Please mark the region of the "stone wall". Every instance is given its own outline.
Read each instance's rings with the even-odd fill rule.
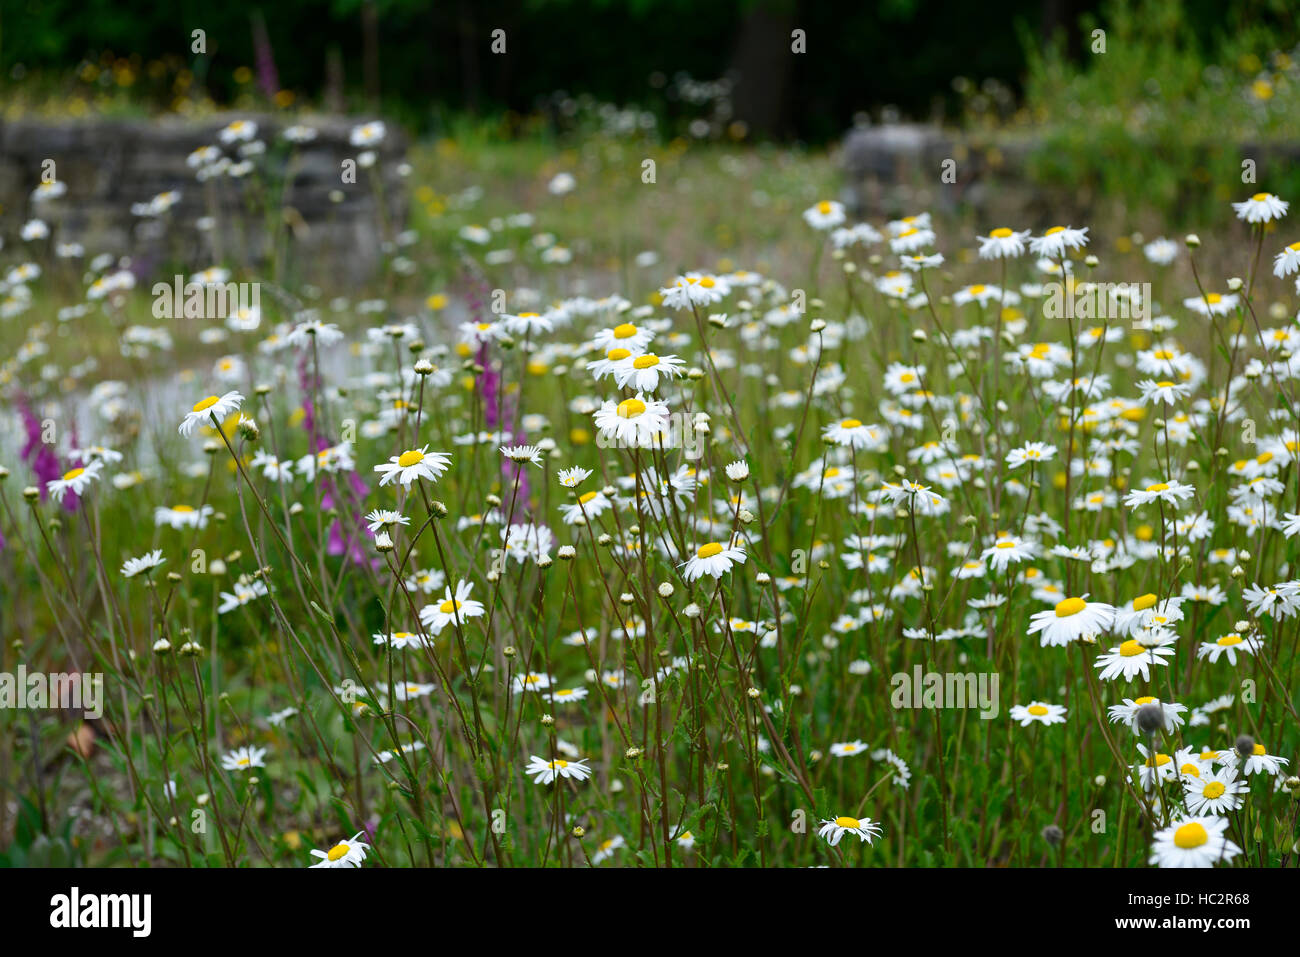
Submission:
[[[280,134],[289,123],[279,117],[251,114],[218,114],[198,120],[169,117],[148,119],[0,120],[0,235],[11,250],[25,221],[39,217],[52,227],[50,242],[82,244],[88,258],[104,252],[128,255],[143,263],[180,263],[195,270],[218,264],[262,270],[268,261],[270,224],[280,223],[281,256],[296,276],[329,286],[364,280],[379,266],[381,236],[391,240],[404,224],[407,201],[406,179],[400,173],[407,146],[406,134],[390,123],[373,168],[357,168],[355,185],[342,182],[342,162],[364,151],[348,142],[351,129],[368,118],[320,117],[294,121],[317,130],[317,138],[290,151]],[[253,158],[255,173],[239,178],[220,176],[201,183],[186,160],[197,147],[218,144],[217,133],[237,118],[258,123],[256,138],[267,144],[266,154]],[[42,162],[52,159],[66,195],[37,204],[30,195],[41,181]],[[171,190],[180,191],[180,201],[162,217],[140,217],[131,208]],[[289,194],[282,207],[278,191],[291,161],[293,170]],[[385,215],[381,217],[373,173],[378,177]],[[216,227],[204,233],[197,225],[208,216]],[[235,144],[222,147],[223,154],[238,160]]]

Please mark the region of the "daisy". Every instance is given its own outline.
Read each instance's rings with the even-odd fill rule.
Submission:
[[[1124,499],[1124,504],[1132,510],[1154,501],[1158,501],[1175,506],[1180,502],[1191,498],[1195,492],[1195,487],[1172,480],[1167,482],[1160,482],[1148,485],[1145,489],[1134,489],[1127,494]]]
[[[830,755],[841,758],[851,756],[864,752],[866,749],[865,743],[860,740],[855,740],[850,742],[834,743],[829,747]]]
[[[1241,849],[1226,837],[1229,821],[1226,817],[1196,816],[1182,819],[1155,833],[1149,863],[1164,868],[1199,868],[1210,867],[1219,862],[1226,862],[1241,853]]]
[[[235,390],[221,396],[211,395],[197,402],[185,416],[178,429],[179,433],[184,436],[189,436],[197,425],[205,425],[214,420],[219,422],[237,410],[244,399],[243,395]]]
[[[447,453],[428,453],[428,445],[418,450],[408,450],[397,456],[391,457],[387,463],[375,466],[374,471],[382,473],[380,485],[385,485],[395,480],[401,483],[403,487],[409,487],[412,481],[418,478],[434,481],[444,473],[450,464],[451,456]]]
[[[1238,298],[1235,294],[1222,294],[1213,292],[1188,298],[1182,302],[1185,307],[1203,316],[1225,315],[1237,306]]]
[[[1276,255],[1274,262],[1274,275],[1279,278],[1283,278],[1300,270],[1300,241],[1289,245],[1281,252]]]
[[[1140,672],[1144,680],[1151,680],[1150,670],[1152,666],[1159,665],[1166,666],[1170,663],[1164,659],[1173,654],[1175,650],[1166,642],[1147,647],[1135,639],[1128,639],[1119,645],[1111,648],[1107,653],[1099,656],[1094,666],[1103,670],[1098,677],[1102,680],[1112,680],[1121,676],[1126,680],[1130,680]]]
[[[1270,193],[1262,192],[1254,194],[1249,200],[1232,203],[1238,218],[1251,224],[1268,222],[1281,219],[1288,211],[1289,203]]]
[[[1245,757],[1244,766],[1244,772],[1247,776],[1262,773],[1276,775],[1280,772],[1282,765],[1288,764],[1288,759],[1268,754],[1265,745],[1254,743],[1251,754]],[[1235,748],[1228,756],[1235,766],[1242,762],[1242,756]]]
[[[518,445],[514,446],[502,446],[499,450],[507,459],[520,464],[529,462],[539,467],[543,466],[541,449],[534,445]]]
[[[1138,723],[1138,714],[1146,705],[1154,705],[1160,708],[1162,714],[1163,728],[1167,731],[1171,731],[1185,723],[1180,713],[1187,711],[1186,706],[1175,703],[1165,704],[1155,697],[1143,696],[1135,699],[1124,698],[1122,704],[1109,706],[1108,711],[1110,723],[1126,723],[1136,736],[1142,733]]]
[[[1197,658],[1208,658],[1211,663],[1216,663],[1220,657],[1226,656],[1230,665],[1234,666],[1238,663],[1237,658],[1238,653],[1253,654],[1262,648],[1262,644],[1256,636],[1252,635],[1244,637],[1237,633],[1229,633],[1213,641],[1201,643],[1197,649]]]
[[[864,425],[860,420],[853,418],[847,418],[823,428],[823,437],[825,441],[840,446],[860,450],[866,447],[875,445],[877,440],[875,427]]]
[[[809,226],[820,231],[830,230],[844,223],[846,216],[843,204],[835,201],[823,200],[803,212],[803,218]]]
[[[1064,706],[1035,701],[1026,706],[1015,705],[1011,708],[1009,713],[1012,720],[1019,721],[1022,727],[1026,727],[1032,723],[1037,722],[1046,725],[1065,723],[1067,710]]]
[[[563,521],[567,525],[577,525],[599,516],[614,505],[611,501],[602,491],[590,491],[579,496],[577,502],[563,504],[559,506]]]
[[[255,600],[270,593],[265,581],[257,580],[250,583],[241,580],[235,583],[233,592],[219,592],[220,601],[217,614],[226,614]]]
[[[381,529],[389,529],[397,525],[409,525],[411,520],[397,511],[386,509],[374,509],[365,516],[365,520],[369,523],[367,527],[372,533],[377,532]]]
[[[684,375],[686,363],[675,355],[659,356],[651,352],[633,357],[629,356],[613,368],[612,373],[618,387],[631,389],[637,392],[654,392],[658,387],[661,377],[671,379]]]
[[[355,834],[351,840],[342,840],[327,851],[312,849],[310,855],[321,859],[318,863],[310,865],[311,868],[353,868],[360,867],[365,858],[369,845],[358,840],[366,832],[362,831]]]
[[[681,564],[683,568],[683,578],[688,582],[692,582],[705,575],[718,579],[730,570],[735,563],[743,564],[746,560],[746,554],[737,544],[738,539],[734,539],[729,545],[718,542],[708,542],[697,549],[696,555]]]
[[[225,770],[234,771],[245,771],[254,767],[265,767],[265,758],[268,751],[264,748],[244,746],[226,754],[222,758],[222,765]]]
[[[981,553],[981,560],[988,562],[992,569],[999,572],[1005,571],[1009,564],[1018,563],[1032,559],[1036,555],[1037,547],[1033,542],[1027,541],[1015,536],[1007,536],[1000,539]]]
[[[187,505],[177,505],[170,507],[161,506],[156,508],[154,514],[156,526],[167,525],[177,530],[188,528],[202,529],[206,527],[208,519],[214,512],[214,507],[205,504],[199,510]]]
[[[1068,597],[1056,604],[1053,609],[1036,613],[1031,618],[1027,634],[1041,633],[1040,647],[1059,647],[1084,638],[1093,638],[1110,627],[1114,616],[1114,607],[1106,603],[1086,601],[1084,597]]]
[[[612,857],[615,851],[626,846],[626,841],[622,836],[617,835],[600,843],[591,858],[593,864],[599,864]]]
[[[142,572],[151,570],[160,566],[165,563],[161,550],[155,550],[138,558],[128,558],[124,563],[121,569],[121,574],[126,578],[130,578]]]
[[[1010,450],[1006,457],[1006,463],[1012,469],[1018,468],[1026,463],[1033,464],[1054,458],[1057,451],[1055,447],[1043,442],[1032,441],[1016,449]]]
[[[572,778],[579,781],[586,780],[591,774],[593,770],[586,765],[586,759],[572,761],[556,758],[550,761],[534,755],[525,768],[525,773],[532,777],[537,784],[550,784],[558,778]]]
[[[580,701],[586,698],[588,694],[587,688],[582,687],[577,688],[559,689],[550,692],[549,697],[554,703],[561,704],[569,704]]]
[[[667,404],[639,392],[635,397],[624,399],[620,402],[606,401],[592,416],[603,441],[613,441],[621,447],[653,447],[657,436],[662,441],[669,428],[669,414]]]
[[[1063,258],[1069,249],[1079,249],[1087,244],[1088,227],[1080,228],[1054,226],[1045,231],[1043,236],[1034,238],[1029,241],[1030,252],[1036,256],[1059,260]]]
[[[1242,799],[1238,796],[1250,789],[1244,782],[1237,780],[1238,770],[1233,766],[1225,766],[1216,771],[1209,771],[1194,775],[1189,774],[1182,776],[1186,792],[1187,808],[1190,813],[1197,815],[1219,815],[1236,810]]]
[[[972,284],[954,292],[952,298],[954,306],[961,306],[971,302],[975,302],[982,307],[993,301],[999,300],[1002,296],[1002,290],[997,286],[982,284]]]
[[[862,819],[846,816],[841,816],[833,819],[822,820],[818,833],[831,846],[835,848],[845,834],[851,834],[859,838],[860,842],[872,844],[874,838],[880,836],[883,831],[882,826],[868,819]]]
[[[561,485],[567,488],[575,488],[593,474],[591,470],[579,467],[574,467],[564,470],[560,470],[557,474]]]
[[[69,490],[78,496],[82,495],[91,482],[98,479],[103,467],[103,463],[99,461],[94,461],[85,466],[74,468],[63,474],[61,478],[49,481],[46,486],[50,497],[57,502],[62,502],[66,494]]]
[[[1023,255],[1025,248],[1025,242],[1031,234],[1030,230],[1018,232],[1006,227],[1001,227],[991,231],[988,236],[976,237],[980,244],[979,255],[981,259],[1015,258]]]
[[[515,676],[514,683],[514,693],[520,693],[528,691],[540,691],[550,688],[554,680],[552,676],[542,673],[529,672],[525,674]]]
[[[1138,383],[1138,387],[1141,393],[1141,402],[1145,405],[1159,403],[1172,405],[1190,394],[1190,386],[1183,382],[1144,380]]]
[[[481,602],[468,598],[474,583],[464,580],[457,582],[454,597],[450,585],[446,588],[443,601],[437,605],[431,604],[421,609],[419,616],[422,623],[434,634],[438,634],[450,623],[464,624],[467,618],[479,617],[485,614],[485,607]]]

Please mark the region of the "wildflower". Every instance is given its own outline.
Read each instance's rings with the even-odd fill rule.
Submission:
[[[1286,215],[1290,204],[1271,193],[1260,192],[1255,194],[1247,200],[1240,202],[1234,202],[1232,205],[1239,219],[1252,224],[1261,224],[1280,219]]]
[[[1086,601],[1087,595],[1081,597],[1068,597],[1058,602],[1052,610],[1039,612],[1031,616],[1028,635],[1042,632],[1040,642],[1042,647],[1055,647],[1067,645],[1076,640],[1094,638],[1110,627],[1114,616],[1114,607],[1106,603]]]
[[[1023,255],[1025,248],[1025,242],[1030,236],[1030,230],[1018,232],[1006,227],[1001,227],[991,231],[988,236],[977,237],[980,244],[979,257],[983,259],[1015,258]]]
[[[391,457],[387,463],[375,466],[374,471],[382,473],[381,486],[396,480],[404,487],[409,487],[412,481],[419,479],[434,481],[442,475],[450,465],[451,457],[448,453],[429,453],[427,444],[418,450],[407,450],[397,456]]]
[[[352,839],[341,841],[325,851],[313,849],[309,854],[320,859],[318,863],[310,865],[311,868],[358,868],[365,859],[369,845],[359,840],[365,832],[356,833]]]
[[[683,578],[690,583],[707,574],[716,580],[731,570],[734,564],[746,562],[746,553],[738,546],[738,540],[734,539],[729,545],[719,542],[709,542],[699,547],[693,557],[683,563]]]
[[[1155,833],[1149,863],[1162,867],[1190,868],[1212,867],[1215,863],[1226,862],[1241,853],[1241,849],[1227,837],[1229,821],[1226,817],[1195,816],[1177,820],[1169,826]]]
[[[161,550],[154,550],[138,558],[128,558],[121,567],[121,574],[126,578],[131,578],[142,572],[147,572],[166,563]]]
[[[242,746],[222,756],[222,768],[229,771],[245,771],[255,767],[265,767],[265,759],[268,749],[249,746]]]
[[[46,482],[47,490],[51,498],[57,502],[62,502],[65,495],[68,491],[72,491],[74,495],[81,496],[90,483],[98,479],[104,463],[98,461],[94,461],[85,466],[74,468],[64,473],[60,478]]]
[[[880,836],[883,831],[882,826],[868,819],[862,819],[846,816],[842,816],[832,819],[822,820],[818,833],[830,846],[835,847],[846,833],[859,837],[860,842],[871,844],[874,838]]]
[[[1015,705],[1011,708],[1009,713],[1012,720],[1019,721],[1023,728],[1035,722],[1047,725],[1065,722],[1067,709],[1062,706],[1033,700],[1028,706]]]
[[[558,757],[548,761],[541,757],[533,755],[525,769],[525,773],[532,777],[537,784],[550,784],[558,778],[571,778],[579,781],[586,780],[591,774],[593,770],[586,765],[586,759],[570,761]]]
[[[472,582],[462,580],[457,583],[454,595],[449,585],[445,592],[444,599],[441,603],[426,605],[419,613],[420,620],[434,635],[439,634],[449,623],[463,624],[468,618],[479,617],[485,614],[485,606],[480,602],[469,597],[473,586]]]
[[[237,410],[244,399],[243,395],[236,391],[231,391],[221,396],[211,395],[197,402],[185,416],[178,429],[179,433],[184,436],[190,435],[196,426],[214,421],[219,422]]]

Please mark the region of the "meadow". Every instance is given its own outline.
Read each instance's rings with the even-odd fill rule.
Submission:
[[[101,713],[0,708],[0,861],[170,867],[1297,866],[1296,678],[1300,456],[1295,314],[1300,251],[1285,198],[1235,182],[1219,216],[1195,234],[1083,223],[993,223],[917,208],[859,221],[840,202],[836,159],[823,151],[647,139],[616,124],[578,136],[506,138],[471,123],[411,153],[409,222],[384,225],[383,271],[363,288],[331,288],[216,260],[184,264],[196,281],[262,283],[258,310],[158,320],[151,284],[99,250],[69,251],[35,225],[60,189],[39,186],[21,235],[0,249],[0,624],[0,672],[102,674]],[[278,133],[246,129],[216,150],[229,165],[239,144]],[[274,174],[253,158],[249,181]]]

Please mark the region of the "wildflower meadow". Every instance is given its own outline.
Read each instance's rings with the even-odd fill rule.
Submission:
[[[916,171],[930,192],[872,207],[845,193],[835,149],[743,138],[716,105],[728,92],[679,84],[708,102],[680,133],[650,112],[572,97],[564,130],[463,117],[428,135],[379,110],[350,109],[326,183],[294,185],[325,133],[319,113],[289,102],[239,112],[202,104],[189,120],[207,124],[174,183],[121,201],[136,247],[97,246],[76,232],[79,188],[60,157],[24,170],[22,202],[0,212],[0,855],[6,867],[227,868],[1294,868],[1300,865],[1297,668],[1300,639],[1300,227],[1278,163],[1232,165],[1190,223],[1168,208],[1082,220],[1052,183],[1040,204],[1006,220],[946,199],[948,158]],[[341,255],[303,244],[346,213],[349,233]],[[299,227],[309,187],[327,211]],[[1286,88],[1290,59],[1276,55],[1271,82]],[[1246,77],[1240,110],[1267,97]]]

